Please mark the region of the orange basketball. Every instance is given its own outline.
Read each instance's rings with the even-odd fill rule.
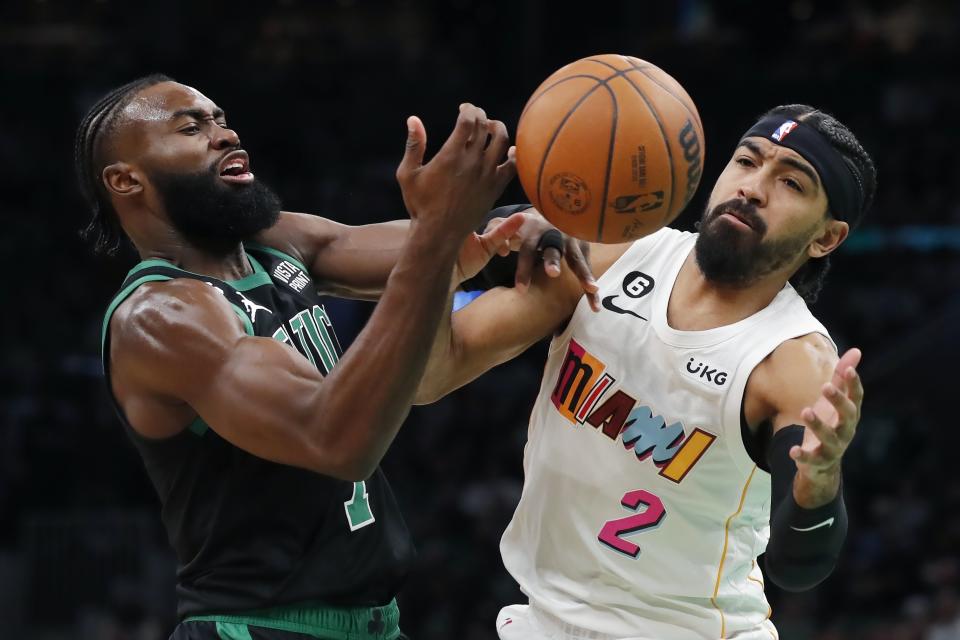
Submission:
[[[518,174],[530,202],[563,232],[581,239],[607,243],[625,242],[652,233],[675,219],[696,192],[703,166],[704,134],[696,106],[681,85],[661,69],[638,58],[609,54],[584,58],[561,68],[543,82],[528,101],[520,118],[516,136]]]

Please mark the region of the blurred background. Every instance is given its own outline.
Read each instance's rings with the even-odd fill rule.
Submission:
[[[287,207],[355,224],[405,217],[393,172],[402,152],[407,114],[423,116],[435,150],[454,122],[458,103],[473,100],[513,129],[528,94],[555,68],[588,54],[616,52],[651,60],[680,80],[699,107],[706,133],[706,168],[697,198],[675,225],[690,229],[732,147],[758,114],[779,103],[805,102],[831,112],[853,129],[880,167],[879,196],[864,225],[842,246],[816,311],[842,347],[861,346],[867,398],[859,433],[844,465],[851,528],[842,561],[833,576],[813,592],[791,595],[769,588],[774,618],[785,640],[888,639],[946,640],[960,637],[960,476],[957,471],[960,431],[955,408],[960,380],[960,159],[960,5],[955,0],[904,2],[853,0],[593,2],[569,8],[544,0],[195,2],[45,1],[0,5],[0,198],[2,280],[0,298],[0,638],[147,640],[166,638],[174,624],[173,557],[160,524],[154,491],[106,399],[97,346],[103,309],[135,259],[129,251],[114,259],[94,258],[76,234],[88,217],[76,190],[72,166],[73,131],[85,111],[104,91],[155,70],[199,88],[225,109],[261,177],[276,188]],[[500,562],[497,543],[521,491],[521,448],[545,353],[543,344],[434,406],[415,410],[383,463],[420,549],[417,567],[401,595],[402,627],[416,640],[493,638],[495,613],[522,596]],[[333,300],[327,305],[343,343],[357,334],[372,306]],[[515,183],[502,203],[524,201]]]

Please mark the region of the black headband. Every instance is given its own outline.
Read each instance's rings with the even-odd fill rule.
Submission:
[[[763,118],[744,134],[741,140],[750,137],[761,137],[781,146],[794,150],[812,165],[819,176],[827,195],[829,208],[834,218],[844,221],[859,220],[864,198],[862,187],[858,178],[850,169],[837,150],[815,129],[800,122],[780,115],[771,115]]]

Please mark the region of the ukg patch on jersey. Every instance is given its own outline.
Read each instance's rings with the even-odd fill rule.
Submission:
[[[588,424],[614,442],[619,439],[626,451],[631,449],[640,463],[649,459],[660,469],[660,475],[676,483],[681,482],[713,443],[717,436],[697,427],[688,435],[681,421],[669,423],[652,408],[641,404],[620,388],[604,399],[605,394],[616,384],[616,378],[608,372],[605,364],[572,338],[551,396],[552,403],[560,415],[575,426]]]

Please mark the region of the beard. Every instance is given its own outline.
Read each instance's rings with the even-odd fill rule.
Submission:
[[[767,231],[767,225],[757,212],[755,204],[736,198],[705,210],[697,226],[699,233],[695,246],[695,260],[707,280],[718,284],[743,288],[780,269],[796,259],[809,242],[815,227],[790,237],[764,241]],[[734,212],[752,228],[747,230],[719,218],[724,212]]]
[[[277,223],[282,202],[270,188],[257,179],[248,184],[231,185],[223,182],[218,175],[218,164],[214,164],[207,171],[194,173],[154,172],[151,176],[173,227],[191,244],[212,255],[224,256],[235,250],[238,244]]]

